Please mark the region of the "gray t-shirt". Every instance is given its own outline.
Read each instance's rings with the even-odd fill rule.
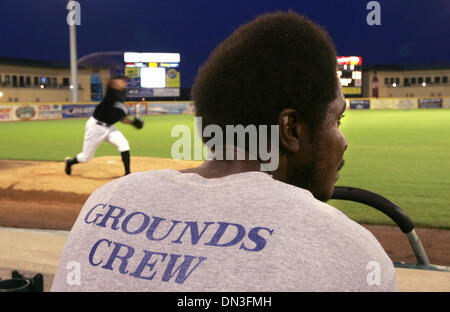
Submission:
[[[97,189],[86,202],[68,237],[51,290],[56,291],[190,291],[194,292],[263,291],[291,292],[296,291],[396,291],[397,287],[394,265],[371,233],[336,209],[315,199],[309,191],[280,182],[263,172],[247,172],[216,179],[207,179],[192,173],[182,174],[174,169],[135,173],[113,181]]]

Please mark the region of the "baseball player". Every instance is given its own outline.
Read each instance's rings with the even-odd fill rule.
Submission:
[[[130,159],[129,144],[127,140],[124,136],[114,125],[118,121],[131,125],[140,130],[143,126],[143,121],[139,118],[131,119],[127,116],[129,112],[127,107],[124,103],[127,77],[123,75],[116,75],[111,78],[108,84],[107,92],[103,100],[96,108],[92,116],[88,120],[85,127],[85,132],[82,152],[76,155],[74,158],[66,157],[65,162],[65,174],[71,175],[72,166],[78,163],[88,162],[94,155],[100,144],[105,141],[114,145],[121,154],[126,176],[130,173]]]

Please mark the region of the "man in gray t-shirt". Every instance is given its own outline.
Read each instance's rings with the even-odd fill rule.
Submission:
[[[238,29],[217,48],[199,71],[193,90],[197,117],[202,117],[202,131],[211,124],[225,131],[227,125],[258,125],[258,151],[267,148],[276,153],[277,166],[267,172],[267,159],[251,152],[252,135],[247,136],[244,148],[222,144],[209,145],[213,156],[198,167],[179,171],[169,169],[136,173],[113,181],[97,189],[86,202],[67,240],[52,287],[52,291],[367,291],[397,291],[397,286],[394,268],[390,259],[372,234],[337,210],[324,202],[331,197],[348,143],[339,128],[341,118],[346,107],[336,72],[336,54],[330,38],[321,28],[294,12],[263,15]],[[243,155],[241,160],[217,157],[216,152],[231,151],[232,156]],[[264,147],[265,139],[274,134],[277,139]],[[276,130],[261,131],[263,125],[276,125]]]

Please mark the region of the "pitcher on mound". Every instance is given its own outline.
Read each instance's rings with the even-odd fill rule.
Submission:
[[[128,141],[125,136],[113,125],[119,121],[133,126],[139,129],[143,129],[143,121],[138,118],[131,119],[127,116],[129,112],[128,107],[124,104],[125,98],[125,93],[127,77],[123,75],[115,75],[109,80],[106,94],[102,102],[96,108],[93,114],[86,123],[82,152],[71,158],[66,156],[65,163],[65,173],[71,176],[72,166],[78,163],[83,163],[91,160],[100,144],[105,141],[115,146],[121,154],[121,156],[124,166],[124,175],[130,174],[130,149]]]

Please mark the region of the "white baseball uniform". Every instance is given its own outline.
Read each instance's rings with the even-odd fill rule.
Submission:
[[[85,130],[82,152],[77,154],[72,160],[68,156],[65,161],[66,165],[65,171],[69,176],[71,173],[71,168],[74,164],[86,162],[92,159],[97,149],[103,141],[113,144],[117,148],[121,155],[125,170],[125,174],[130,174],[130,164],[129,143],[122,133],[113,125],[117,122],[120,121],[127,116],[129,111],[127,107],[124,103],[125,96],[125,92],[109,87],[104,99],[96,108],[93,114],[86,123]]]
[[[130,150],[129,144],[127,140],[124,136],[117,128],[112,125],[108,126],[106,123],[99,121],[93,117],[90,117],[86,124],[82,152],[76,155],[76,157],[79,162],[87,162],[92,159],[97,149],[102,142],[107,142],[113,144],[117,148],[119,152],[124,152]]]

